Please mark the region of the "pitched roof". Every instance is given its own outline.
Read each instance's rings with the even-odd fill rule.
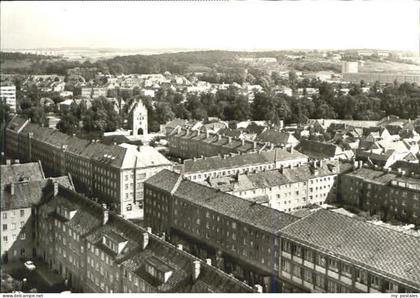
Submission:
[[[286,132],[281,132],[276,130],[270,129],[261,133],[256,139],[258,141],[264,142],[268,142],[272,143],[276,145],[287,145],[292,143],[293,142],[299,142],[292,135]]]
[[[184,173],[192,173],[204,171],[208,171],[226,169],[230,169],[244,166],[262,164],[267,164],[276,162],[293,160],[298,159],[306,159],[306,156],[294,150],[292,153],[283,149],[274,149],[274,150],[252,153],[236,154],[226,155],[223,157],[218,156],[208,157],[193,160],[189,159],[184,161]]]
[[[182,198],[192,203],[214,211],[263,230],[273,233],[285,226],[295,221],[295,217],[283,212],[267,207],[249,202],[249,201],[191,181],[187,180],[182,180],[174,194],[175,197]],[[160,188],[159,182],[164,178],[171,177],[171,182],[178,180],[179,174],[167,170],[163,170],[154,176],[153,180],[149,179],[144,183]],[[175,182],[172,186],[166,185],[166,189],[171,189],[175,186]]]
[[[336,145],[331,143],[327,143],[309,140],[301,140],[300,144],[296,147],[296,150],[313,158],[329,158],[337,156],[335,155],[341,152],[341,149]]]
[[[50,178],[34,181],[22,182],[14,183],[13,186],[9,185],[2,190],[1,211],[8,210],[24,208],[29,208],[40,203],[44,197],[48,187],[55,181],[63,186],[73,190],[74,188],[70,180],[66,175],[62,177]],[[11,187],[14,187],[14,195],[11,194]]]
[[[282,229],[280,233],[283,236],[320,250],[328,254],[341,257],[354,263],[361,267],[368,268],[391,278],[399,280],[419,289],[420,287],[420,238],[416,237],[400,232],[352,218],[347,216],[326,210],[321,209]]]
[[[6,185],[12,183],[16,183],[24,181],[40,181],[45,178],[41,164],[37,162],[31,162],[31,163],[3,165],[0,166],[1,178],[0,182],[1,186]]]

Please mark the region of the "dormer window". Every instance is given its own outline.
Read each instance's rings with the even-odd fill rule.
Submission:
[[[126,239],[119,235],[111,231],[102,237],[102,244],[104,245],[115,253],[119,254],[122,252],[126,245],[128,241]]]
[[[167,282],[170,277],[172,276],[173,271],[174,270],[165,263],[155,257],[151,257],[147,262],[145,265],[145,271],[149,274],[157,279],[161,282],[163,283]]]

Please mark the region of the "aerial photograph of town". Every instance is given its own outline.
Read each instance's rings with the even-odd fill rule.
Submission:
[[[274,293],[299,296],[346,293],[394,298],[419,298],[420,282],[420,1],[383,1],[232,1],[9,1],[0,2],[0,107],[1,297],[49,297],[55,294],[134,293],[251,293]]]

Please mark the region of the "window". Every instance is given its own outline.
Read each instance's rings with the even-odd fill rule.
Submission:
[[[328,261],[328,268],[333,271],[338,272],[338,262],[336,260],[330,259]]]
[[[304,258],[306,261],[313,262],[313,251],[308,249],[305,249],[304,254]]]
[[[344,275],[351,277],[351,266],[348,264],[342,264],[341,267],[341,274]]]
[[[23,228],[24,224],[24,221],[21,221],[20,224],[20,228]]]
[[[26,235],[23,231],[20,236],[21,241],[22,240],[25,240],[26,239]]]
[[[367,283],[367,274],[366,272],[359,269],[357,270],[356,271],[356,281],[358,282],[366,285]]]
[[[7,213],[5,212],[2,213],[2,218],[5,219],[7,219]]]
[[[324,279],[323,275],[316,275],[315,283],[317,287],[324,288]]]
[[[8,237],[7,236],[3,236],[3,240],[4,242],[8,242]]]
[[[16,223],[12,223],[12,230],[15,230],[16,228]]]
[[[22,218],[25,214],[25,210],[21,209],[23,210],[20,210],[20,215]]]
[[[8,230],[7,229],[7,224],[3,224],[2,229],[4,231]]]
[[[316,260],[317,260],[316,264],[322,267],[325,267],[326,263],[326,260],[324,256],[318,255]]]
[[[305,269],[304,272],[304,280],[311,283],[313,282],[312,277],[312,272],[311,270]]]
[[[371,286],[375,288],[380,289],[381,287],[381,279],[379,277],[375,276],[371,276]]]
[[[284,259],[281,259],[281,267],[282,271],[283,271],[290,273],[291,271],[291,266],[290,262]]]

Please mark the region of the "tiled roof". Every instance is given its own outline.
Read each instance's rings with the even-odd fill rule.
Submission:
[[[408,173],[412,173],[413,172],[418,175],[420,175],[420,164],[418,163],[413,163],[405,161],[399,160],[397,161],[390,167],[394,170],[398,170],[398,168],[400,168]]]
[[[294,150],[292,154],[289,151],[281,149],[274,149],[276,150],[265,151],[258,153],[250,153],[227,155],[223,157],[217,156],[203,158],[192,160],[184,160],[184,173],[191,173],[225,169],[230,169],[245,166],[274,163],[275,158],[277,162],[281,161],[285,161],[297,159],[304,159],[308,157]]]
[[[146,167],[164,164],[171,164],[168,160],[153,148],[145,146],[140,147],[140,151],[126,148],[123,146],[113,145],[109,145],[82,139],[62,133],[57,130],[39,126],[38,124],[30,123],[22,129],[22,134],[26,135],[31,132],[33,133],[33,139],[50,145],[56,148],[64,148],[61,146],[66,146],[66,151],[73,154],[84,157],[87,159],[91,159],[100,163],[106,163],[108,166],[118,168],[131,168],[135,166],[140,167]]]
[[[309,164],[291,168],[285,168],[281,170],[277,170],[265,171],[252,174],[239,174],[236,180],[226,181],[227,185],[223,184],[219,186],[216,184],[211,184],[212,187],[225,191],[245,191],[255,189],[269,188],[286,184],[307,181],[310,179],[338,174],[339,170],[339,166],[338,162],[324,162],[323,166],[315,168]],[[210,182],[217,182],[213,178]]]
[[[7,126],[7,129],[11,130],[16,132],[25,125],[28,121],[28,119],[25,119],[21,117],[16,116],[12,118]]]
[[[0,166],[1,176],[1,186],[6,185],[12,183],[16,183],[24,181],[39,181],[45,179],[44,174],[40,163],[36,162],[19,164],[3,165]]]
[[[377,184],[381,184],[385,185],[390,183],[389,182],[397,177],[397,175],[393,173],[383,172],[385,171],[376,170],[369,168],[362,167],[362,168],[357,169],[352,172],[346,175],[362,178],[367,181],[369,181]]]
[[[277,231],[283,227],[295,221],[295,217],[277,210],[250,202],[246,200],[197,183],[192,182],[188,180],[182,180],[175,192],[173,196],[181,198],[203,207],[214,211],[250,225],[272,233]],[[159,182],[163,179],[159,176],[166,177],[172,176],[171,181],[176,181],[180,175],[163,169],[161,172],[155,175],[154,186],[149,179],[146,183],[159,188]],[[167,189],[172,188],[166,187]]]
[[[49,178],[37,181],[33,181],[25,182],[14,183],[14,195],[12,195],[10,189],[10,185],[6,187],[2,191],[1,210],[8,210],[24,208],[29,208],[40,203],[44,197],[46,191],[46,187],[50,186],[55,180],[60,184],[71,189],[74,189],[69,178],[65,176],[61,177]]]
[[[359,220],[340,214],[326,210],[321,209],[282,229],[281,235],[322,251],[328,254],[341,257],[354,263],[361,267],[365,267],[389,277],[402,281],[416,288],[420,289],[420,238]]]
[[[297,150],[313,158],[328,158],[335,157],[337,153],[341,151],[338,146],[334,144],[315,141],[307,140],[301,140],[300,144],[296,147]]]
[[[157,286],[158,292],[190,292],[195,287],[201,289],[205,288],[221,292],[252,292],[252,288],[214,267],[207,265],[202,261],[184,251],[180,251],[173,245],[160,239],[155,235],[149,233],[149,242],[145,249],[142,248],[143,240],[143,235],[146,231],[141,227],[130,222],[109,211],[109,218],[106,224],[102,224],[103,211],[102,206],[73,191],[59,186],[59,194],[46,203],[50,210],[54,211],[56,206],[60,205],[78,211],[68,223],[75,228],[97,247],[114,258],[116,263],[124,265],[129,270],[145,279],[153,285]],[[128,241],[122,253],[118,255],[106,248],[101,241],[102,235],[117,236]],[[160,281],[146,272],[144,266],[147,263],[161,270],[172,270],[174,274],[165,282]],[[193,261],[199,261],[201,265],[200,275],[196,281],[192,280]]]
[[[258,141],[265,142],[269,142],[274,144],[277,145],[286,145],[293,141],[298,141],[296,140],[292,140],[295,138],[290,135],[290,134],[286,132],[282,132],[275,130],[270,129],[263,132],[255,139]]]

